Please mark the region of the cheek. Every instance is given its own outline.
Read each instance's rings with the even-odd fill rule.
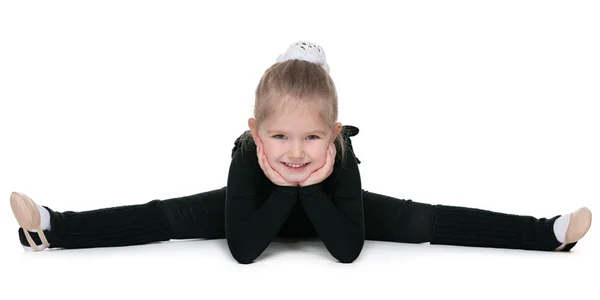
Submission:
[[[316,146],[313,152],[315,156],[321,159],[325,160],[325,157],[326,159],[329,144],[325,143],[319,143],[319,145],[316,145]]]
[[[316,147],[307,152],[313,163],[314,167],[316,166],[317,168],[324,164],[326,161],[327,153],[327,149],[322,149],[326,146],[321,146],[317,147]]]
[[[324,161],[326,160],[327,152],[321,149],[318,150],[313,152],[311,156],[315,161]]]
[[[265,145],[264,153],[266,156],[269,163],[274,167],[277,165],[275,164],[279,164],[279,153],[277,148],[269,145]]]
[[[268,155],[267,154],[267,158],[270,164],[274,167],[278,166],[279,163],[280,165],[279,159],[278,161],[277,157],[272,157]]]

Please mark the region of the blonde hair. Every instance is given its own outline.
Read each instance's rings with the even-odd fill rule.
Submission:
[[[275,112],[288,110],[313,103],[322,108],[315,112],[330,128],[335,133],[334,126],[338,118],[338,98],[334,82],[325,69],[317,64],[297,59],[291,59],[281,62],[275,63],[265,71],[256,89],[255,94],[254,116],[256,120],[257,128],[266,119]],[[345,160],[346,143],[342,129],[334,141],[336,148],[336,159]],[[254,144],[250,131],[246,131],[241,139]]]

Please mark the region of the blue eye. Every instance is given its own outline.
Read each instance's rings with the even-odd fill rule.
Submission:
[[[281,134],[277,134],[272,136],[274,137],[272,138],[279,139],[285,138],[285,136]],[[314,139],[319,139],[320,137],[316,135],[308,135],[309,139],[313,140]],[[309,138],[312,137],[314,138]]]

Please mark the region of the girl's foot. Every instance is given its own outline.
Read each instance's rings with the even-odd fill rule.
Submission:
[[[43,207],[38,205],[30,198],[24,194],[16,192],[12,192],[10,198],[11,207],[15,217],[22,230],[27,241],[33,251],[40,251],[49,247],[49,243],[43,230],[50,230],[50,216],[48,211]],[[38,245],[29,232],[36,233],[42,246]]]
[[[592,216],[591,212],[587,207],[583,207],[570,214],[559,217],[555,222],[554,227],[554,231],[558,241],[563,243],[555,251],[567,251],[579,240],[585,235],[591,226]]]

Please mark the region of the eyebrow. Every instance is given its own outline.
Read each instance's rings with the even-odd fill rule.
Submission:
[[[317,134],[323,136],[327,135],[326,134],[324,131],[320,130],[313,130],[315,131],[311,131],[307,133],[306,134],[306,135],[311,134]],[[279,130],[268,130],[267,133],[269,135],[277,133],[286,133],[285,131]]]

